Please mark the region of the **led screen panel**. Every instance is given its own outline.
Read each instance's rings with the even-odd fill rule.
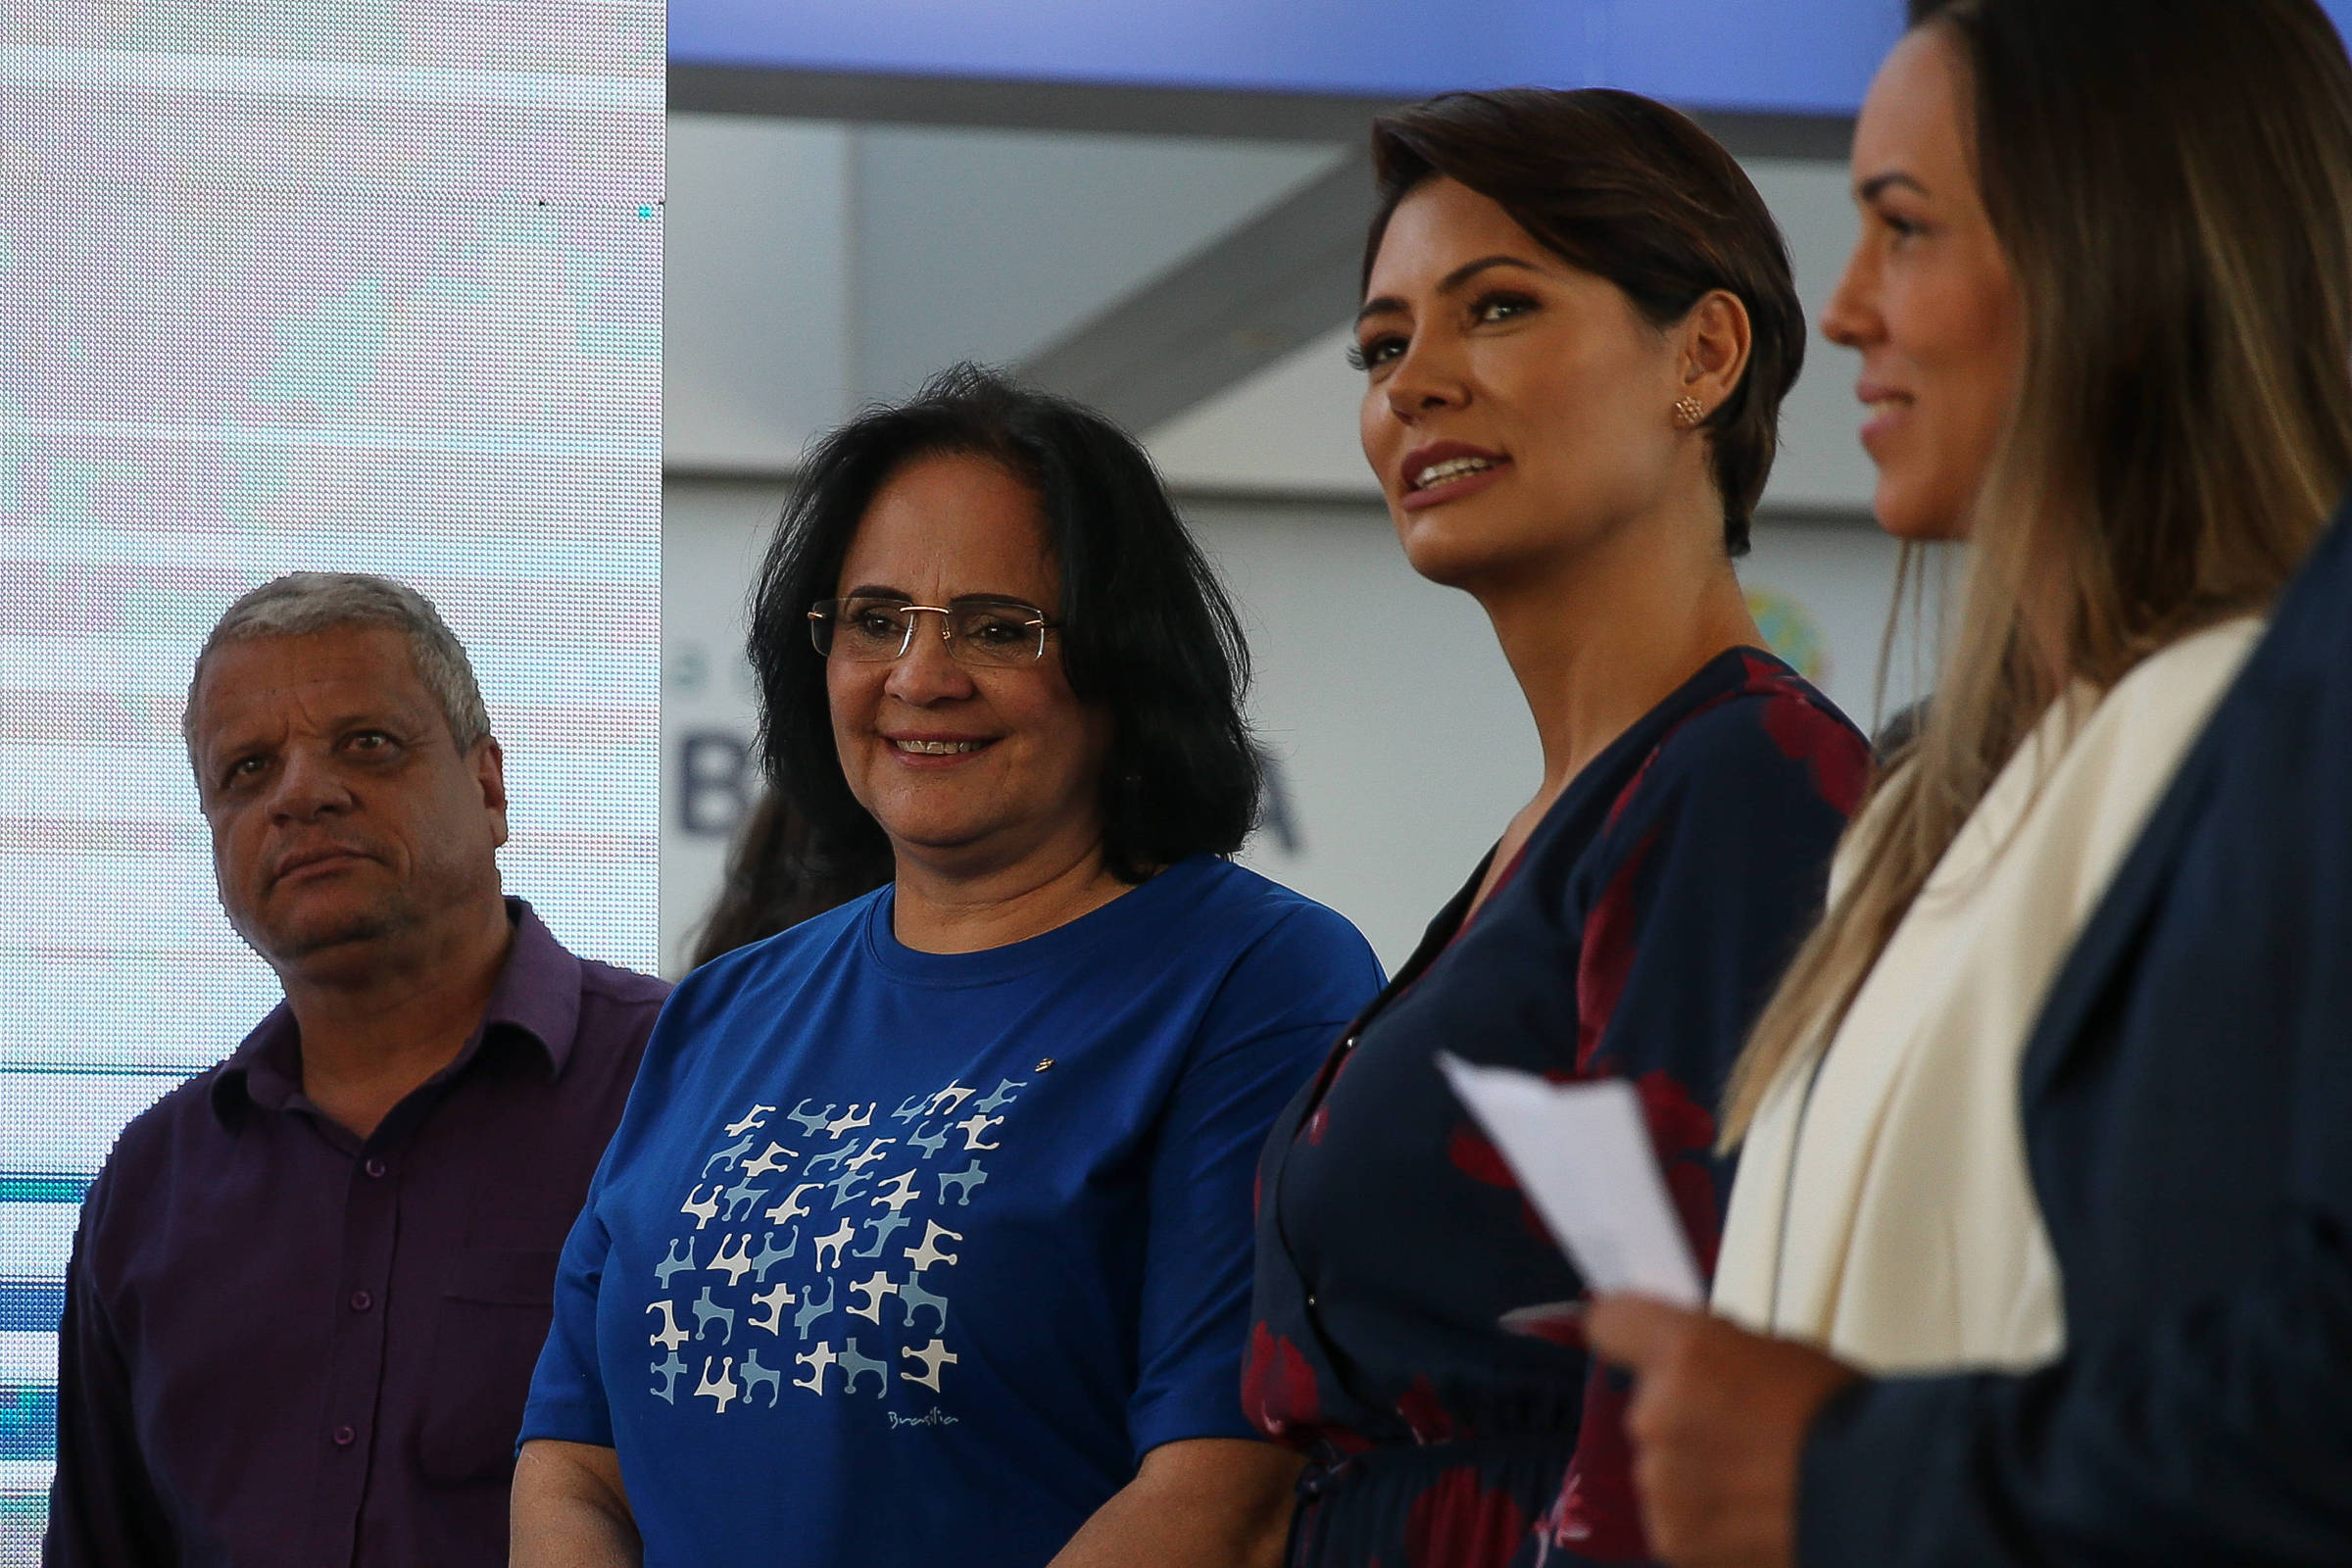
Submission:
[[[296,566],[387,571],[425,590],[472,651],[508,760],[514,822],[503,873],[576,952],[650,970],[657,949],[659,432],[662,16],[658,0],[586,0],[539,11],[462,0],[0,0],[0,1561],[27,1560],[51,1463],[58,1284],[81,1193],[124,1119],[231,1048],[278,996],[274,977],[230,932],[214,897],[208,843],[176,726],[194,649],[231,597]]]
[[[1516,84],[1623,86],[1692,105],[1788,112],[1851,112],[1897,26],[1897,6],[1883,0],[673,0],[668,48],[673,63],[881,74],[1036,79],[1239,90],[1411,97],[1453,88]]]
[[[1518,84],[1623,87],[1694,108],[1787,114],[1851,114],[1901,24],[1902,0],[674,0],[669,12],[669,58],[683,65],[1410,98],[1455,89]],[[2340,26],[2352,16],[2352,0],[2324,0]]]

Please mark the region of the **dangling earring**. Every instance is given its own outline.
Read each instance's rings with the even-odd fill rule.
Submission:
[[[1685,396],[1672,405],[1676,428],[1690,429],[1699,424],[1705,416],[1706,410],[1694,397]]]

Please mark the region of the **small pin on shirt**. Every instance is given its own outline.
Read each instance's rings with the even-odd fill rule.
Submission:
[[[1034,1070],[1042,1072],[1050,1069],[1055,1064],[1053,1057],[1045,1057],[1040,1059]]]

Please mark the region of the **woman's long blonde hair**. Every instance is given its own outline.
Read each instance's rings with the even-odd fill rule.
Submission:
[[[2313,0],[1914,0],[1911,22],[1942,32],[1973,78],[1974,170],[2025,309],[2025,349],[2016,404],[1971,515],[1971,559],[1940,678],[1923,725],[1863,807],[1857,863],[1764,1011],[1729,1085],[1724,1141],[1736,1145],[1779,1073],[1825,1048],[1911,904],[2004,764],[2067,684],[2080,677],[2104,690],[2151,653],[2204,624],[2265,606],[2293,572],[2352,475],[2352,70],[2333,26]]]

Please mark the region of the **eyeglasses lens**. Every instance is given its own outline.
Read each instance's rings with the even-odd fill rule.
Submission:
[[[922,616],[938,612],[890,600],[855,599],[819,603],[810,618],[812,640],[819,654],[858,662],[891,662],[908,650]],[[1033,662],[1044,655],[1044,613],[1032,607],[1004,604],[958,604],[946,612],[950,655],[961,663],[979,666],[1008,666]]]
[[[996,666],[1029,663],[1043,656],[1042,618],[1037,611],[1002,606],[958,606],[951,615],[952,633],[951,653],[968,664]]]

